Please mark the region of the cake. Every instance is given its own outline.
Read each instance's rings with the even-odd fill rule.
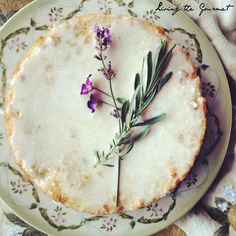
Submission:
[[[14,74],[6,93],[5,112],[5,118],[10,144],[16,158],[16,162],[23,171],[26,177],[30,179],[51,198],[62,203],[66,206],[79,211],[99,215],[139,209],[163,197],[175,189],[179,182],[184,179],[193,165],[201,147],[206,127],[206,114],[205,100],[202,96],[199,79],[196,74],[196,67],[178,44],[173,50],[171,58],[164,73],[173,72],[172,76],[155,98],[142,116],[143,119],[166,113],[165,118],[160,122],[151,126],[148,135],[140,141],[136,142],[130,152],[122,159],[120,169],[120,178],[119,201],[117,206],[117,158],[112,158],[109,162],[110,167],[103,165],[96,165],[96,150],[107,150],[118,129],[117,119],[114,115],[112,107],[104,105],[99,106],[94,113],[87,108],[88,95],[81,96],[81,86],[91,73],[94,87],[101,88],[105,91],[109,91],[109,83],[98,70],[101,66],[100,61],[95,59],[95,39],[94,26],[107,27],[112,35],[112,42],[107,51],[107,56],[112,63],[112,67],[116,70],[116,75],[112,82],[115,95],[130,100],[132,96],[134,80],[136,73],[143,74],[145,79],[147,72],[147,67],[143,60],[149,51],[154,53],[161,42],[165,41],[169,50],[174,43],[166,34],[162,28],[136,18],[125,16],[92,14],[83,16],[75,17],[49,30],[47,34],[39,38],[25,55],[16,67]],[[112,101],[103,95],[99,95],[107,102]]]

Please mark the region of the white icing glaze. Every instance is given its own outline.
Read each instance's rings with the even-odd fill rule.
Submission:
[[[98,108],[95,113],[90,113],[87,107],[88,96],[80,96],[81,84],[85,82],[86,77],[91,73],[96,87],[109,91],[108,83],[96,69],[102,66],[93,57],[95,53],[93,32],[90,28],[96,22],[101,26],[110,26],[113,42],[111,47],[108,51],[108,56],[114,67],[118,72],[116,78],[112,81],[115,95],[129,99],[133,92],[134,77],[137,72],[141,72],[143,58],[150,50],[154,52],[162,40],[167,38],[149,25],[144,25],[137,20],[126,17],[87,17],[90,21],[89,34],[76,36],[81,30],[80,18],[74,19],[53,29],[40,46],[35,46],[30,56],[24,60],[12,81],[13,100],[7,106],[6,110],[12,117],[13,133],[11,137],[11,142],[18,159],[22,161],[22,166],[26,171],[42,189],[50,194],[55,194],[51,183],[58,185],[63,195],[69,198],[68,205],[83,211],[96,212],[104,212],[103,206],[105,205],[114,210],[114,197],[116,193],[116,168],[101,167],[93,168],[96,161],[94,150],[107,150],[118,127],[118,121],[110,115],[111,108],[104,105]],[[153,126],[149,135],[140,142],[136,143],[133,149],[124,159],[121,166],[121,203],[126,210],[141,207],[140,203],[148,204],[155,198],[159,198],[167,193],[177,180],[182,178],[192,165],[195,156],[199,149],[203,133],[202,126],[205,120],[204,113],[202,109],[202,100],[198,85],[198,81],[192,78],[194,67],[178,45],[174,50],[168,70],[174,73],[171,79],[165,86],[143,117],[149,118],[163,112],[167,114],[166,118],[160,123]],[[18,117],[13,116],[13,112],[20,112]],[[193,109],[192,102],[200,105]],[[143,73],[146,77],[146,66]],[[117,159],[110,161],[116,163]]]

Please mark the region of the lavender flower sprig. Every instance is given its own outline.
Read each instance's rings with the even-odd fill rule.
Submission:
[[[112,84],[112,80],[116,75],[116,71],[112,69],[112,65],[110,60],[106,66],[106,62],[107,56],[104,55],[104,51],[106,51],[108,47],[112,42],[112,37],[108,28],[104,28],[103,26],[102,30],[98,25],[95,25],[96,41],[96,47],[97,53],[94,57],[98,60],[101,61],[103,67],[100,69],[98,69],[102,74],[109,82],[109,85],[112,99],[115,107],[115,111],[117,115],[117,117],[119,121],[119,130],[121,133],[121,122],[119,113],[119,109],[116,100],[113,90]]]
[[[114,107],[115,109],[113,113],[111,114],[115,114],[114,117],[119,118],[119,112],[120,108],[117,105],[116,99],[118,101],[120,100],[115,98],[113,90],[111,81],[116,75],[116,71],[112,69],[111,61],[109,61],[106,66],[106,62],[107,56],[104,55],[104,53],[112,42],[112,37],[108,28],[100,28],[97,24],[96,26],[95,24],[94,29],[96,36],[96,45],[95,47],[97,51],[97,54],[93,57],[98,60],[102,62],[102,68],[98,69],[99,72],[109,81],[109,85],[111,94],[109,94],[98,88],[94,87],[92,81],[91,83],[90,79],[92,75],[91,74],[87,77],[86,81],[83,85],[82,83],[81,91],[80,95],[84,95],[88,94],[94,90],[96,90],[101,93],[111,98],[112,98],[114,105],[111,104],[102,100],[97,100],[94,95],[91,95],[89,100],[87,104],[88,108],[90,109],[92,113],[95,112],[95,109],[98,104],[103,103]],[[121,124],[119,120],[119,125],[121,131]]]

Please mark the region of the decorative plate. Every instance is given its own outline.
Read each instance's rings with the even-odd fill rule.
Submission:
[[[203,195],[216,177],[224,158],[229,140],[231,125],[231,100],[227,80],[221,63],[214,49],[204,34],[184,13],[180,12],[173,16],[171,11],[157,11],[159,1],[151,0],[79,0],[35,0],[12,18],[1,30],[0,35],[1,39],[0,56],[0,107],[0,144],[0,197],[12,210],[31,225],[51,235],[64,235],[89,236],[93,235],[138,236],[150,235],[162,229],[175,221],[192,208]],[[180,44],[190,54],[192,59],[198,66],[198,73],[201,78],[201,83],[203,94],[207,99],[208,112],[207,119],[207,129],[203,146],[200,154],[194,166],[187,177],[173,193],[143,209],[118,215],[94,216],[77,212],[62,205],[48,198],[30,181],[26,179],[16,166],[14,162],[14,157],[10,149],[5,129],[3,113],[4,95],[6,85],[11,79],[12,72],[16,64],[32,43],[50,27],[58,24],[75,16],[94,12],[98,13],[131,15],[162,26],[170,36]],[[174,8],[168,2],[162,1],[165,7]]]

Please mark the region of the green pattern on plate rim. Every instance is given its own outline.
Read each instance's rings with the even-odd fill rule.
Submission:
[[[167,12],[157,12],[156,7],[160,1],[130,0],[82,0],[78,3],[74,0],[69,2],[65,0],[36,0],[10,20],[1,31],[0,64],[1,81],[0,104],[2,111],[4,102],[4,95],[7,84],[10,80],[13,69],[24,53],[36,39],[51,27],[56,25],[77,15],[81,15],[95,12],[109,14],[113,13],[133,16],[162,26],[171,37],[182,46],[185,51],[189,53],[192,60],[198,67],[198,75],[200,76],[203,93],[207,100],[208,113],[207,118],[208,124],[203,146],[195,164],[188,176],[173,193],[142,209],[133,212],[104,216],[95,216],[79,213],[49,199],[29,180],[18,170],[14,162],[14,158],[8,146],[3,119],[3,112],[1,112],[0,149],[4,155],[0,156],[1,179],[0,188],[0,197],[18,214],[28,222],[43,231],[55,235],[81,235],[89,235],[93,234],[100,235],[147,235],[160,230],[173,222],[190,209],[197,202],[213,181],[222,163],[228,143],[231,124],[231,105],[227,81],[221,64],[215,52],[209,42],[196,25],[182,13],[172,16]],[[224,202],[218,202],[218,206],[224,207]]]

